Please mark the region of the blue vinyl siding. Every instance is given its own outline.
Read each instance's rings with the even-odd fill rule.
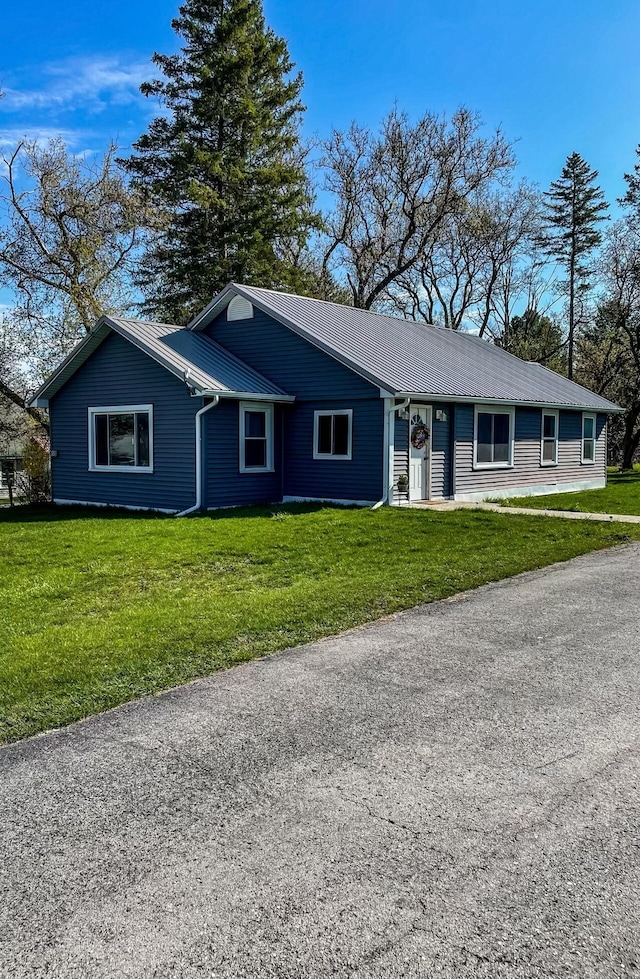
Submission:
[[[451,448],[451,431],[452,405],[434,403],[432,407],[431,458],[431,499],[447,498],[451,495],[452,453]],[[436,410],[444,410],[445,419],[441,421],[436,420]]]
[[[240,458],[239,401],[223,399],[212,409],[204,417],[205,422],[204,439],[205,479],[204,506],[208,508],[251,505],[278,502],[282,499],[282,440],[283,412],[288,409],[274,404],[274,473],[240,473]]]
[[[299,402],[287,409],[286,437],[284,446],[283,473],[284,495],[309,498],[370,501],[376,501],[383,496],[383,436],[384,408],[382,400],[362,401],[347,399],[336,401],[326,399],[312,402]],[[314,410],[338,410],[352,407],[352,460],[313,460]]]
[[[457,405],[455,411],[455,442],[455,495],[485,492],[489,497],[492,490],[503,490],[513,487],[525,488],[539,486],[549,486],[563,488],[561,484],[606,477],[606,415],[597,413],[596,432],[597,436],[595,465],[582,465],[581,457],[582,410],[559,410],[558,464],[554,466],[542,466],[540,460],[542,408],[516,407],[515,416],[514,462],[513,468],[473,470],[474,405]]]
[[[281,495],[307,498],[376,501],[383,496],[383,403],[377,388],[284,326],[256,309],[252,319],[227,322],[225,311],[207,328],[207,332],[218,342],[297,399],[294,403],[282,407],[283,431],[281,474]],[[353,409],[352,460],[313,460],[314,410]],[[243,487],[244,474],[238,474],[237,490],[242,500],[255,493],[262,499],[267,481],[254,475],[255,484]],[[231,420],[225,438],[232,456],[232,466],[237,466],[237,417],[235,431]],[[212,481],[215,468],[215,441],[212,435],[207,448]],[[223,495],[216,491],[215,500],[221,500]]]
[[[297,399],[318,400],[325,398],[358,400],[380,396],[378,389],[289,329],[256,309],[252,319],[227,322],[225,311],[216,318],[205,331],[215,340]]]
[[[151,359],[121,337],[114,334],[108,336],[82,367],[50,401],[51,447],[59,453],[52,461],[53,498],[164,509],[184,509],[195,503],[195,480],[194,415],[202,403],[201,399],[191,398],[185,386]],[[88,407],[148,403],[154,406],[154,473],[88,472]]]

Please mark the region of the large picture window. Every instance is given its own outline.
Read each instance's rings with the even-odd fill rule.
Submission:
[[[153,405],[129,405],[127,406],[93,407],[89,408],[89,470],[94,471],[116,471],[149,472],[153,471]]]
[[[548,466],[556,465],[558,461],[558,438],[559,418],[558,411],[550,410],[542,410],[542,417],[541,442],[541,466]]]
[[[595,463],[596,431],[596,418],[595,414],[583,414],[582,425],[582,463],[591,464]]]
[[[269,405],[262,405],[258,403],[240,403],[240,472],[273,472],[273,407]]]
[[[504,468],[513,466],[514,409],[503,409],[491,410],[477,407],[475,413],[474,454],[474,467],[479,468]]]
[[[352,456],[352,409],[346,409],[338,411],[315,411],[314,416],[314,459],[350,460]]]

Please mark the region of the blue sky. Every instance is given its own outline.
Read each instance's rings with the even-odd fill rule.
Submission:
[[[461,103],[480,112],[488,127],[501,126],[508,137],[516,140],[520,172],[544,187],[557,176],[568,153],[578,150],[600,174],[600,181],[610,200],[623,193],[623,173],[633,166],[640,137],[640,5],[637,0],[462,0],[448,4],[417,0],[265,0],[266,21],[289,41],[290,53],[305,76],[306,134],[326,135],[332,126],[343,128],[353,119],[374,126],[396,101],[414,117],[426,109],[449,113]],[[0,142],[7,150],[24,134],[46,137],[60,133],[74,151],[101,151],[112,138],[124,149],[145,129],[154,107],[137,93],[138,84],[152,73],[149,59],[154,50],[173,51],[177,43],[169,24],[178,6],[170,0],[112,0],[103,6],[72,0],[24,0],[17,4],[4,3],[0,18],[0,84],[7,94],[0,104]]]

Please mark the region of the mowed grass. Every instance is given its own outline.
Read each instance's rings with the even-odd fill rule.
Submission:
[[[104,511],[57,509],[0,511],[0,741],[11,741],[288,646],[322,637],[416,604],[443,598],[468,588],[597,549],[640,538],[640,528],[473,511],[438,513],[421,510],[352,510],[299,507],[239,510],[184,520]]]
[[[640,515],[640,469],[636,467],[633,471],[609,472],[606,489],[592,490],[570,493],[563,493],[537,497],[513,498],[499,501],[505,506],[523,506],[546,509],[569,510],[579,512],[608,513],[634,515]]]

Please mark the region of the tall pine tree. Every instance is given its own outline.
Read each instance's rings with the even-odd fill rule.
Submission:
[[[141,86],[144,95],[158,98],[166,111],[152,121],[147,132],[134,144],[134,155],[122,162],[132,176],[133,185],[166,212],[166,225],[140,264],[138,283],[146,296],[145,312],[180,323],[206,304],[217,291],[231,280],[262,286],[305,290],[304,273],[288,255],[299,254],[317,221],[299,142],[302,76],[293,74],[286,42],[265,25],[261,0],[185,0],[171,26],[184,41],[182,49],[175,55],[154,54],[153,61],[164,77]]]
[[[621,205],[632,209],[631,213],[636,220],[640,218],[640,145],[637,146],[636,153],[636,161],[632,173],[625,173],[624,178],[627,184],[627,190],[625,195],[617,200]]]
[[[567,369],[569,378],[573,377],[576,326],[578,322],[577,299],[589,289],[589,277],[592,271],[588,259],[601,242],[602,236],[598,228],[599,222],[605,220],[608,207],[601,189],[594,183],[598,175],[579,154],[574,152],[568,157],[559,179],[552,183],[549,191],[545,192],[543,206],[544,232],[541,241],[543,249],[564,267],[567,275],[568,315]]]

